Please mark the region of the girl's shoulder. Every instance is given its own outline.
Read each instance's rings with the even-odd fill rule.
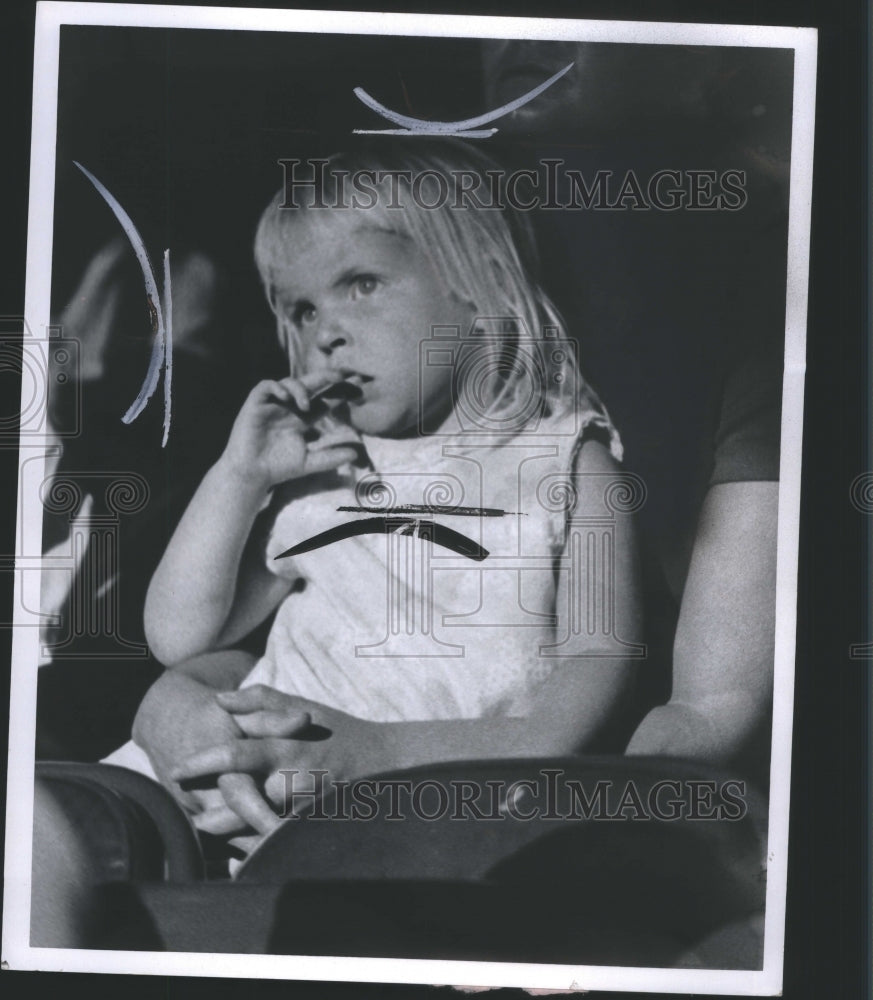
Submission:
[[[619,433],[598,394],[584,381],[579,389],[574,406],[569,408],[571,412],[557,418],[560,423],[571,419],[579,431],[574,439],[573,464],[582,448],[588,441],[599,441],[608,451],[616,462],[621,463],[623,456],[623,447]]]
[[[582,394],[576,406],[544,419],[536,434],[537,443],[549,446],[550,457],[535,465],[536,475],[519,494],[529,511],[539,511],[549,522],[551,539],[555,548],[561,548],[566,540],[567,519],[576,516],[607,516],[613,509],[612,500],[618,491],[624,490],[626,477],[621,464],[623,453],[621,439],[605,408],[595,394],[591,391]]]
[[[623,448],[620,436],[607,411],[594,392],[586,386],[574,403],[529,423],[513,441],[514,444],[524,440],[551,448],[555,459],[554,463],[560,471],[571,473],[583,467],[603,466],[615,470],[623,459]]]

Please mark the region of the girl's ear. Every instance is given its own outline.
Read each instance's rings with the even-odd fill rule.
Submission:
[[[465,327],[460,331],[462,337],[466,337],[475,332],[482,332],[478,330],[480,313],[475,303],[471,300],[453,291],[449,293],[453,300],[468,311],[468,319]]]
[[[455,301],[464,307],[470,310],[471,314],[475,315],[477,311],[475,302],[470,299],[465,297],[454,291],[450,292],[450,294]]]
[[[465,331],[465,335],[481,335],[486,332],[485,326],[481,316],[475,305],[470,303],[470,320],[467,331]]]

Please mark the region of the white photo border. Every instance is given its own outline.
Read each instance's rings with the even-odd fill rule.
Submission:
[[[762,971],[725,971],[306,956],[116,952],[34,948],[29,946],[30,882],[37,680],[32,666],[39,659],[38,636],[33,628],[15,628],[13,638],[3,941],[2,960],[13,969],[373,982],[719,994],[772,995],[782,990],[797,589],[797,563],[814,122],[817,32],[809,28],[468,16],[43,2],[37,4],[25,316],[30,331],[49,326],[60,30],[62,25],[106,25],[200,29],[485,38],[491,37],[727,46],[781,47],[794,49],[794,70],[783,403],[778,534],[777,613],[764,959]],[[41,546],[41,504],[28,509],[19,495],[17,555]],[[24,572],[16,573],[15,614],[21,615]]]

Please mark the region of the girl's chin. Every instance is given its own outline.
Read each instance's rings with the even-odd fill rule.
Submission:
[[[419,429],[417,421],[408,426],[404,421],[397,420],[397,415],[385,413],[377,406],[365,404],[351,408],[349,419],[351,426],[360,433],[374,437],[395,438],[415,437],[419,435]]]
[[[385,414],[378,412],[380,408],[364,403],[350,408],[349,421],[352,427],[360,433],[375,436],[390,436],[392,430],[391,421],[387,419]]]

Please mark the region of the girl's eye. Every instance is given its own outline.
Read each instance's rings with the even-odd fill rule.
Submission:
[[[370,275],[362,275],[355,278],[353,288],[353,293],[362,296],[368,296],[374,293],[380,284],[379,279]]]
[[[295,318],[296,322],[300,324],[310,324],[315,321],[317,314],[316,308],[310,304],[302,304],[297,308]]]

